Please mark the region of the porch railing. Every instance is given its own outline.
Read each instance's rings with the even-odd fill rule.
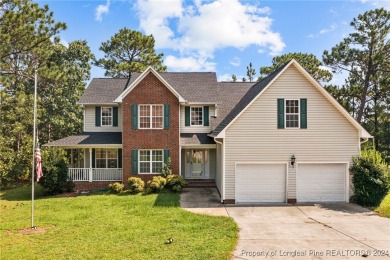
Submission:
[[[122,169],[115,169],[95,168],[68,168],[68,174],[70,178],[74,181],[90,181],[88,182],[97,181],[122,181]]]

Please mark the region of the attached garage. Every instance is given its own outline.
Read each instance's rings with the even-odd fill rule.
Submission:
[[[261,203],[282,202],[286,202],[286,164],[245,164],[241,163],[236,165],[235,178],[235,199],[236,203]]]
[[[297,202],[336,202],[347,201],[347,184],[346,186],[347,178],[347,163],[323,163],[313,164],[299,163],[297,169]]]

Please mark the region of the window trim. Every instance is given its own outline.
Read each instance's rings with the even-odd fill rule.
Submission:
[[[101,107],[101,124],[100,122],[101,127],[109,127],[113,126],[113,107]],[[103,110],[106,109],[109,108],[110,110],[110,116],[104,116],[106,118],[110,117],[111,118],[110,122],[111,120],[111,124],[109,125],[104,125],[103,123]]]
[[[118,150],[120,149],[110,148],[96,148],[95,151],[95,169],[119,169],[119,152]],[[116,156],[117,154],[116,161],[116,167],[114,168],[108,168],[108,160],[114,158],[108,158],[107,154],[107,150],[116,150]],[[100,149],[104,149],[105,153],[105,158],[101,158],[97,158],[97,150]],[[97,160],[102,160],[104,159],[105,161],[106,167],[104,168],[98,168],[97,165]]]
[[[300,99],[285,99],[284,102],[284,125],[285,125],[284,129],[300,129],[300,114],[301,110],[300,103]],[[297,101],[298,105],[298,112],[296,113],[287,113],[287,101]],[[298,124],[299,125],[295,127],[287,126],[287,115],[298,115],[298,120],[297,118]]]
[[[138,107],[138,116],[137,114],[138,120],[138,129],[159,130],[164,129],[164,105],[162,104],[139,104]],[[161,128],[154,128],[152,123],[153,115],[153,106],[157,106],[161,107],[162,111],[162,117],[161,115],[162,120],[162,124]],[[150,110],[149,121],[150,123],[150,127],[149,128],[143,127],[141,127],[141,106],[149,106]],[[155,116],[155,118],[161,117],[159,116]],[[144,115],[143,117],[145,117]]]
[[[190,127],[200,127],[204,126],[204,107],[202,106],[190,106]],[[201,117],[202,124],[197,125],[193,125],[192,122],[192,109],[194,108],[201,108],[202,112],[202,116]]]
[[[153,166],[153,162],[161,162],[159,161],[153,161],[152,158],[153,158],[152,151],[161,151],[162,157],[162,162],[161,160],[162,166],[163,168],[164,166],[165,161],[164,154],[164,150],[162,149],[141,149],[139,150],[138,151],[138,174],[160,174],[160,172],[152,172]],[[146,161],[141,161],[140,159],[140,155],[141,151],[147,151],[149,152],[149,156],[150,158],[149,163],[150,171],[148,172],[141,172],[141,162],[148,162]]]

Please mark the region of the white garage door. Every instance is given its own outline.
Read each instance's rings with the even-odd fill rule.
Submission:
[[[346,164],[339,163],[341,164],[298,164],[297,181],[297,201],[302,202],[341,201],[346,201]]]
[[[235,197],[236,202],[240,203],[282,202],[285,202],[286,198],[286,164],[237,164],[236,168]]]

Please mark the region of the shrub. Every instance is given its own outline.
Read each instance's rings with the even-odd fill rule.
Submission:
[[[146,194],[154,193],[158,193],[159,192],[163,189],[164,189],[165,185],[166,185],[167,181],[164,177],[160,176],[154,176],[152,180],[147,182],[146,188],[145,191]]]
[[[72,191],[74,187],[74,183],[68,177],[68,169],[64,158],[62,158],[57,161],[49,161],[42,167],[43,175],[39,181],[39,184],[43,187],[45,195],[55,195],[64,192],[68,192]]]
[[[143,180],[137,177],[131,177],[129,178],[128,179],[129,189],[130,193],[135,194],[139,193],[144,191],[144,188],[145,184]]]
[[[109,189],[110,193],[117,194],[121,193],[123,191],[124,185],[118,182],[114,182],[116,183],[110,183],[109,185]]]
[[[187,184],[183,176],[175,175],[170,175],[166,178],[167,182],[166,187],[175,192],[180,192],[184,186],[185,187]]]
[[[169,156],[166,163],[165,162],[162,169],[161,170],[161,176],[165,178],[170,175],[172,174],[171,165],[171,159]]]
[[[365,206],[375,206],[379,205],[382,200],[386,195],[388,191],[388,181],[385,175],[385,169],[371,160],[367,158],[354,158],[354,165],[350,167],[350,170],[353,175],[354,194],[353,199],[359,204]]]

